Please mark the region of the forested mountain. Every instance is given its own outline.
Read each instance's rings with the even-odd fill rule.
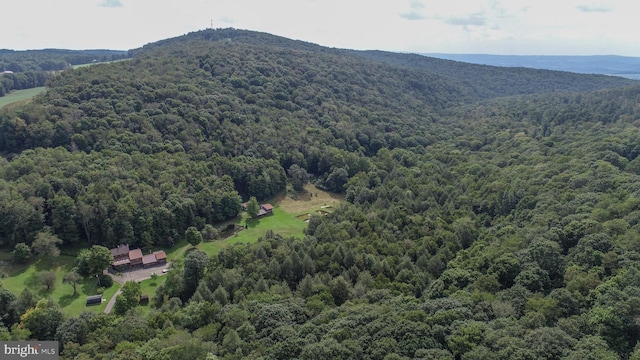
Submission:
[[[254,196],[264,200],[284,189],[293,164],[312,174],[318,187],[346,194],[346,203],[328,216],[311,217],[303,239],[282,237],[276,231],[267,233],[256,243],[231,246],[209,260],[203,252],[192,251],[153,296],[156,309],[146,318],[133,311],[124,316],[88,314],[60,321],[53,337],[64,343],[63,358],[158,359],[252,358],[277,359],[638,359],[640,300],[640,234],[640,87],[637,82],[611,77],[470,65],[410,55],[332,49],[249,31],[223,29],[202,31],[135,49],[133,60],[64,71],[52,79],[48,91],[26,106],[0,111],[0,243],[10,249],[19,242],[30,244],[37,233],[49,229],[64,241],[63,246],[114,245],[123,242],[147,248],[171,245],[189,226],[200,228],[237,215],[242,201]],[[20,321],[16,311],[0,310],[0,318],[7,329]],[[11,297],[0,289],[0,302]]]
[[[413,54],[404,54],[376,51],[367,51],[365,52],[354,52],[355,55],[378,60],[397,65],[410,67],[440,74],[463,82],[465,86],[474,88],[481,98],[501,97],[522,94],[574,91],[572,92],[589,91],[606,88],[637,84],[637,81],[608,75],[589,75],[579,74],[562,71],[554,71],[517,67],[503,67],[472,64],[440,59]]]

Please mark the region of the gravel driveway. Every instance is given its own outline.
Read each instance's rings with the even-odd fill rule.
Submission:
[[[139,282],[150,278],[153,273],[157,274],[159,276],[166,275],[163,272],[164,269],[168,269],[170,265],[166,264],[162,266],[158,266],[147,268],[141,268],[125,271],[120,273],[116,275],[109,273],[109,274],[115,281],[121,285],[128,281],[134,281]]]

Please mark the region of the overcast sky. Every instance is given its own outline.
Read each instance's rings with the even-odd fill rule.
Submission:
[[[638,25],[640,0],[391,0],[13,0],[0,5],[2,15],[2,29],[0,33],[0,47],[17,50],[51,48],[80,49],[112,49],[125,50],[139,47],[147,43],[211,27],[255,30],[332,47],[426,53],[469,53],[547,55],[583,55],[608,54],[640,56],[640,33]]]

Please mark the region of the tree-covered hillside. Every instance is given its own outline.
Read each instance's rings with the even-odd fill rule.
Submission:
[[[132,310],[123,316],[90,314],[53,321],[51,337],[62,341],[64,359],[329,359],[639,359],[640,273],[640,144],[640,85],[623,79],[556,72],[490,68],[400,55],[330,49],[260,33],[224,29],[203,31],[136,49],[133,60],[66,71],[52,79],[49,90],[29,105],[0,112],[0,243],[10,251],[47,230],[63,240],[62,246],[116,245],[124,242],[147,249],[173,244],[190,227],[200,229],[238,215],[242,200],[271,198],[301,171],[311,174],[318,187],[346,195],[345,203],[328,216],[311,216],[303,239],[267,232],[255,243],[230,246],[211,258],[195,248],[169,273],[152,298],[154,309],[147,316]],[[1,338],[29,338],[17,296],[0,287]]]

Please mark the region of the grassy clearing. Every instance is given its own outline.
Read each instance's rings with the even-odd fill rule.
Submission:
[[[317,189],[313,184],[306,184],[304,192],[295,193],[295,197],[284,196],[282,193],[275,201],[284,211],[297,216],[303,214],[316,212],[322,209],[333,208],[337,207],[340,203],[344,201],[344,194],[335,194]]]
[[[313,184],[307,184],[304,192],[297,193],[295,198],[289,197],[283,192],[269,201],[275,206],[273,215],[251,220],[244,214],[230,222],[240,226],[246,226],[246,229],[228,238],[217,241],[200,243],[197,248],[205,252],[210,256],[217,254],[220,250],[234,243],[250,243],[255,242],[269,230],[286,237],[295,237],[302,238],[304,235],[303,231],[306,226],[305,220],[308,214],[316,214],[320,212],[331,212],[343,201],[344,196],[331,193],[317,189]],[[187,245],[180,250],[178,254],[183,254],[191,245]]]
[[[2,280],[2,285],[17,296],[26,288],[29,288],[32,292],[43,298],[50,297],[60,305],[65,315],[70,316],[76,316],[84,311],[103,312],[106,302],[98,306],[86,307],[86,296],[97,294],[98,285],[96,278],[87,278],[77,285],[77,292],[75,296],[73,294],[73,289],[71,285],[62,283],[63,277],[75,264],[75,257],[62,255],[52,260],[44,258],[38,258],[34,260],[30,264],[5,266],[0,269],[8,276]],[[56,275],[56,281],[54,286],[51,290],[47,291],[43,285],[38,281],[38,273],[43,271],[53,271]],[[118,290],[118,285],[114,284],[111,288],[107,289],[102,296],[108,300]],[[5,258],[7,253],[1,253]]]
[[[130,60],[130,58],[126,58],[128,59],[122,59],[111,61],[98,62],[92,63],[81,64],[71,65],[72,69],[76,69],[85,67],[94,66],[92,65],[106,64]]]
[[[31,100],[35,96],[41,93],[41,92],[45,91],[46,87],[38,87],[34,88],[21,90],[16,90],[0,98],[0,109],[5,107],[5,106],[19,102],[27,102]]]
[[[245,216],[240,217],[235,222],[237,226],[246,227],[246,229],[230,237],[223,240],[208,242],[203,242],[196,247],[205,252],[210,256],[217,254],[222,249],[232,244],[239,243],[251,243],[255,242],[269,230],[271,230],[285,237],[296,237],[301,238],[304,236],[303,231],[306,224],[298,219],[292,214],[286,212],[276,205],[272,215],[267,216],[255,219],[251,219]]]
[[[140,283],[141,287],[142,295],[145,295],[149,296],[150,302],[146,305],[140,305],[136,308],[141,314],[145,315],[152,311],[152,304],[151,300],[155,293],[157,287],[166,281],[167,276],[158,276],[155,280],[151,279],[144,280]]]
[[[78,292],[74,297],[71,285],[62,284],[63,277],[75,264],[75,256],[81,247],[65,249],[62,255],[52,261],[45,259],[38,259],[27,265],[15,265],[0,267],[0,271],[4,272],[8,277],[2,280],[2,285],[18,296],[26,286],[41,297],[50,297],[61,305],[66,316],[76,316],[84,311],[103,312],[109,299],[116,293],[120,286],[116,283],[103,294],[105,301],[101,305],[85,307],[86,296],[96,295],[98,286],[96,279],[85,279],[77,288]],[[305,192],[296,194],[294,199],[283,194],[270,200],[275,207],[272,215],[256,219],[250,219],[244,214],[228,222],[246,228],[232,236],[221,240],[201,243],[196,247],[213,257],[223,248],[236,243],[254,243],[269,230],[286,237],[304,237],[305,220],[307,214],[323,211],[330,212],[338,206],[344,197],[322,191],[309,184]],[[169,261],[178,261],[193,247],[181,239],[171,249],[165,249]],[[53,289],[47,293],[37,279],[37,272],[50,270],[56,272],[56,283]],[[148,279],[141,282],[142,294],[152,297],[156,288],[166,280],[166,276],[159,276],[156,280]],[[12,261],[11,253],[7,251],[0,251],[0,261]],[[150,305],[137,307],[141,313],[145,314],[151,311]]]

